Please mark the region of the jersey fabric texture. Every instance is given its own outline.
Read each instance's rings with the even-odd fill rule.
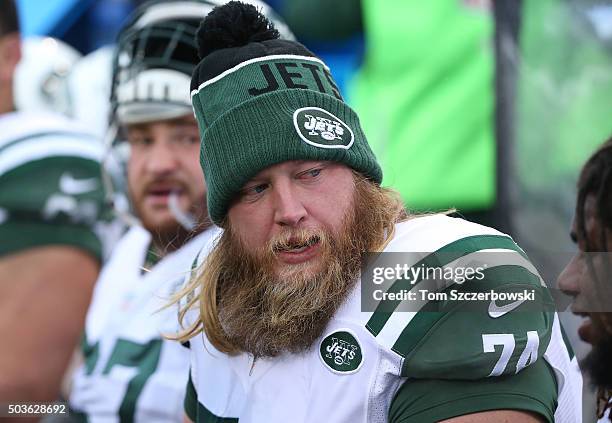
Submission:
[[[64,117],[51,114],[13,112],[0,116],[0,240],[0,256],[35,247],[56,244],[73,246],[88,252],[101,260],[111,247],[111,234],[118,235],[117,223],[112,223],[110,209],[105,207],[101,173],[101,162],[104,150],[100,141],[84,128]]]
[[[522,304],[512,311],[491,317],[490,306],[479,309],[467,308],[467,303],[443,312],[436,312],[431,303],[424,303],[420,311],[412,312],[387,311],[361,312],[361,280],[356,288],[330,321],[321,337],[305,353],[285,354],[272,359],[256,359],[247,354],[229,356],[216,350],[204,335],[190,339],[191,367],[185,404],[186,413],[194,422],[279,422],[288,421],[311,422],[432,422],[466,414],[495,409],[515,409],[537,413],[550,422],[580,422],[582,380],[573,354],[565,343],[557,315],[551,310],[521,310]],[[507,236],[493,229],[441,215],[414,218],[397,225],[395,235],[384,252],[445,252],[451,254],[437,257],[456,257],[456,261],[437,264],[454,267],[484,252],[505,252],[506,261],[488,267],[480,286],[485,292],[492,287],[522,286],[543,287],[541,279],[523,251]]]
[[[81,420],[92,422],[180,422],[183,414],[182,404],[188,377],[189,361],[188,351],[178,343],[163,339],[161,334],[175,334],[179,330],[176,309],[172,308],[162,309],[175,289],[183,280],[199,250],[216,234],[217,229],[211,228],[195,237],[176,251],[165,256],[150,269],[143,271],[142,267],[147,259],[152,235],[142,227],[137,226],[130,229],[117,245],[109,261],[103,268],[95,289],[92,303],[88,312],[82,350],[85,362],[75,373],[70,400],[70,406]]]

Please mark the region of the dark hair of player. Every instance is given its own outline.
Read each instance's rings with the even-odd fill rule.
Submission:
[[[14,0],[0,0],[0,36],[4,36],[11,33],[19,32],[19,23],[16,6]]]
[[[586,233],[586,224],[584,215],[586,198],[590,195],[595,195],[596,201],[596,215],[602,227],[602,231],[599,235],[602,248],[598,249],[604,251],[610,251],[606,241],[604,228],[612,228],[612,136],[591,156],[582,169],[577,186],[578,190],[576,209],[576,219],[578,235],[585,240],[586,246],[586,251],[594,251],[593,240],[589,239]]]
[[[612,228],[612,196],[611,192],[612,184],[612,136],[591,156],[584,166],[579,177],[576,210],[576,224],[579,238],[584,240],[586,252],[602,251],[606,252],[610,250],[607,244],[606,229]],[[610,358],[605,354],[609,354],[612,349],[612,344],[607,337],[600,343],[599,348],[592,353],[582,364],[585,368],[590,368],[599,380],[593,381],[598,387],[597,412],[598,418],[602,418],[608,408],[612,408],[612,391],[609,387],[610,380],[609,365],[601,366]],[[600,222],[601,232],[595,236],[600,236],[599,248],[594,247],[595,241],[589,237],[586,231],[585,210],[586,198],[590,195],[595,195],[596,206],[595,204],[596,219]],[[591,262],[587,261],[592,278],[598,279]],[[604,278],[603,283],[608,283],[608,278]]]

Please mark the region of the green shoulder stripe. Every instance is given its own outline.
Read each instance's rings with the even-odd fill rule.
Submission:
[[[523,250],[510,238],[506,236],[494,235],[477,235],[475,236],[465,237],[446,245],[418,262],[415,267],[423,266],[429,268],[438,267],[442,267],[451,262],[464,256],[486,249],[505,249],[515,251],[527,259],[527,257]],[[367,330],[375,336],[378,335],[400,303],[400,300],[383,300],[378,306],[369,320],[366,325]],[[397,280],[388,290],[389,293],[396,293],[406,290],[408,291],[416,288],[419,284],[406,280]]]
[[[515,265],[502,265],[483,270],[484,280],[471,280],[464,283],[459,290],[469,292],[484,292],[502,287],[509,284],[521,289],[526,288],[535,289],[542,295],[548,292],[540,286],[540,278],[523,267]],[[444,318],[449,316],[449,312],[452,313],[452,309],[445,310],[445,301],[430,301],[425,306],[408,324],[401,333],[391,349],[404,358],[420,344],[426,341],[428,333]],[[442,291],[447,293],[452,289],[458,289],[456,284]],[[488,318],[479,313],[476,319]],[[452,307],[456,308],[462,304],[455,302]]]

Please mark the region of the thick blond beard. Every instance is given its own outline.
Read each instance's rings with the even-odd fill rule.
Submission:
[[[283,233],[263,249],[255,252],[247,250],[229,225],[216,246],[201,267],[202,271],[180,294],[189,300],[180,312],[183,318],[191,307],[199,302],[200,318],[176,339],[185,340],[204,330],[209,340],[218,350],[231,354],[247,352],[257,357],[273,357],[285,352],[297,353],[308,349],[321,334],[331,318],[353,289],[359,276],[362,254],[369,251],[380,251],[393,233],[395,223],[407,215],[397,193],[379,186],[355,174],[356,186],[352,210],[346,218],[344,227],[335,235],[324,230]],[[311,268],[297,266],[286,271],[275,271],[274,250],[289,239],[289,235],[300,238],[302,243],[317,237],[320,250],[318,270],[308,272],[302,271]],[[198,299],[189,296],[195,289],[201,291]]]
[[[240,241],[232,236],[225,254],[226,259],[218,286],[218,300],[219,320],[226,337],[238,350],[250,353],[257,357],[272,357],[284,352],[298,352],[308,348],[319,335],[353,286],[359,274],[359,250],[353,249],[350,240],[355,239],[351,229],[355,227],[351,224],[344,227],[340,235],[336,236],[325,231],[291,231],[271,242],[266,250],[249,254]],[[313,271],[301,265],[287,267],[279,272],[275,272],[274,245],[286,241],[291,237],[298,240],[295,245],[304,244],[315,236],[318,240],[320,253],[318,259],[319,269]],[[352,223],[355,216],[347,216],[347,221]]]

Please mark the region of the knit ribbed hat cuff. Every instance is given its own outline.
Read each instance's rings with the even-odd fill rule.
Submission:
[[[300,90],[292,89],[276,91],[258,96],[229,110],[217,118],[202,134],[201,164],[208,184],[208,204],[210,217],[217,225],[222,222],[232,201],[245,184],[258,173],[269,166],[290,160],[318,160],[340,162],[360,172],[379,184],[382,179],[382,172],[363,134],[357,115],[350,107],[332,96],[311,90]]]

